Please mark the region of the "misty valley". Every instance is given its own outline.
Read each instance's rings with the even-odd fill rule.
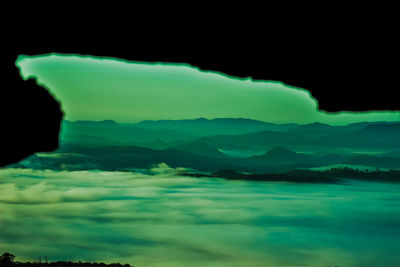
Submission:
[[[19,72],[21,87],[31,94],[38,93],[52,104],[42,105],[16,90],[15,95],[22,95],[34,112],[9,121],[4,130],[11,148],[1,151],[6,159],[0,169],[0,266],[107,266],[192,267],[339,266],[357,267],[374,266],[400,266],[400,114],[399,110],[347,111],[330,112],[322,109],[317,97],[308,90],[273,80],[256,80],[251,77],[241,78],[184,63],[168,62],[145,62],[88,55],[51,53],[43,55],[19,55],[12,67]],[[11,136],[21,140],[20,145],[13,143]]]
[[[400,266],[400,193],[400,112],[394,111],[349,112],[330,113],[319,109],[319,102],[309,91],[279,82],[239,78],[181,63],[153,62],[137,62],[114,58],[51,53],[46,55],[19,55],[15,63],[21,78],[46,89],[63,115],[58,150],[38,153],[0,169],[0,265],[15,260],[16,265],[38,263],[37,258],[46,259],[43,265],[73,262],[92,266],[116,263],[156,267],[195,266],[227,267],[252,266],[351,266]]]
[[[296,176],[314,173],[321,176],[328,170],[334,169],[339,177],[345,178],[346,172],[339,174],[338,169],[349,168],[355,171],[347,178],[373,179],[371,173],[375,172],[376,180],[381,176],[383,181],[399,181],[400,159],[400,122],[374,122],[356,123],[343,126],[334,126],[318,123],[304,125],[292,124],[276,124],[247,119],[216,119],[210,120],[201,118],[192,120],[176,120],[144,121],[128,124],[120,124],[113,121],[63,121],[60,147],[55,153],[39,153],[11,166],[25,168],[63,170],[89,170],[122,171],[145,172],[155,164],[164,163],[173,168],[185,168],[189,174],[212,174],[218,171],[229,170],[240,173],[257,174],[294,172],[296,170],[310,170]]]
[[[0,225],[0,245],[16,255],[18,261],[29,261],[39,257],[54,261],[122,262],[137,266],[267,266],[360,266],[395,266],[399,264],[398,241],[400,237],[399,196],[400,153],[399,122],[369,122],[335,126],[320,123],[306,124],[276,124],[247,119],[201,119],[144,121],[136,123],[118,123],[114,121],[63,121],[59,149],[51,153],[39,153],[0,170]]]

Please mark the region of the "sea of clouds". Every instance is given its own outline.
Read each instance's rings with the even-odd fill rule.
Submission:
[[[235,181],[215,178],[198,178],[178,176],[182,169],[172,169],[162,163],[149,170],[149,174],[126,172],[33,170],[29,169],[0,169],[0,253],[7,251],[16,255],[18,260],[31,260],[39,257],[51,260],[82,260],[129,263],[135,266],[330,266],[400,266],[400,189],[399,185],[379,183],[351,182],[333,185]]]

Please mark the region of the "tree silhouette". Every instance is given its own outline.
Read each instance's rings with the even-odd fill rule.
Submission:
[[[64,261],[48,262],[47,259],[43,263],[40,257],[31,262],[22,262],[14,261],[15,257],[14,255],[7,252],[0,256],[0,267],[10,267],[14,266],[23,267],[28,266],[26,267],[43,266],[52,267],[50,266],[59,267],[65,266],[72,267],[76,266],[81,267],[94,267],[98,266],[105,267],[134,267],[128,264],[113,263],[109,264],[92,262],[83,262],[79,261],[79,262]]]
[[[7,252],[5,253],[1,256],[0,257],[0,266],[8,266],[13,264],[14,262],[15,257],[14,255]]]

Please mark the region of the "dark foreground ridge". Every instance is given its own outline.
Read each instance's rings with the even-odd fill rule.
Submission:
[[[89,262],[85,262],[77,261],[79,262],[63,261],[49,262],[40,260],[40,259],[35,260],[32,262],[22,262],[14,261],[15,257],[15,256],[9,253],[4,253],[0,258],[0,267],[19,266],[23,267],[26,266],[58,266],[78,266],[83,267],[88,266],[119,267],[132,267],[131,265],[127,264],[113,263],[109,264],[93,262],[93,263]]]
[[[180,174],[185,176],[200,177],[215,177],[224,178],[230,180],[240,180],[263,181],[299,182],[300,183],[336,183],[343,179],[353,179],[378,182],[389,182],[400,183],[400,170],[381,171],[378,169],[375,171],[361,171],[357,169],[353,169],[346,167],[343,168],[333,168],[323,171],[318,171],[299,169],[281,173],[253,174],[240,173],[230,170],[220,170],[215,172],[210,175],[193,173],[186,173]]]

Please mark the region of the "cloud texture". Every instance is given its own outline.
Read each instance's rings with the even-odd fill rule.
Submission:
[[[400,264],[398,241],[400,237],[399,204],[399,186],[380,183],[354,183],[343,185],[307,185],[237,181],[228,181],[221,179],[203,179],[175,176],[176,170],[161,164],[149,171],[155,175],[123,172],[77,171],[59,171],[20,169],[0,169],[0,249],[17,254],[19,260],[47,257],[56,260],[68,259],[131,263],[137,266],[323,266],[338,264],[342,266],[394,266]]]

